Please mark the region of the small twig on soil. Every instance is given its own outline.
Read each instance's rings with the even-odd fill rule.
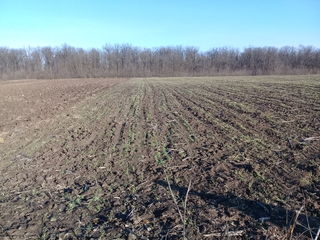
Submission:
[[[270,217],[262,217],[258,219],[260,220],[258,221],[261,221],[261,223],[265,223],[263,222],[270,220]]]
[[[244,231],[245,230],[241,230],[237,231],[229,231],[224,235],[228,237],[239,236],[243,235]],[[207,237],[223,237],[221,236],[225,234],[222,233],[211,233],[209,234],[205,234],[202,236]]]
[[[172,169],[177,168],[187,167],[189,165],[185,164],[183,165],[169,166],[168,169]]]
[[[280,122],[285,123],[290,123],[295,121],[297,120],[289,120],[287,121],[283,120]]]
[[[190,157],[186,157],[181,160],[182,161],[186,161],[184,160],[190,159]]]
[[[168,149],[168,153],[170,153],[174,151],[178,152],[180,150],[175,149],[171,148],[173,149]]]
[[[309,137],[302,140],[305,142],[309,142],[313,141],[320,140],[320,137]]]

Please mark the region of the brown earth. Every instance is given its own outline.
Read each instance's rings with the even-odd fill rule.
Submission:
[[[83,98],[90,96],[121,81],[118,79],[70,79],[53,79],[51,80],[26,80],[0,81],[0,121],[0,132],[4,131],[20,124],[23,123],[24,127],[27,122],[33,122],[38,119],[42,120],[50,118],[51,116],[64,110]]]
[[[320,76],[269,76],[262,77],[159,78],[122,80],[105,79],[67,80],[32,80],[0,82],[0,141],[0,236],[4,239],[183,239],[184,235],[189,239],[309,239],[315,236],[320,224]],[[295,211],[301,209],[301,215],[294,221]]]

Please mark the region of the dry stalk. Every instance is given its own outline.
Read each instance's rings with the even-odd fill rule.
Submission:
[[[168,176],[165,170],[165,177],[168,184],[168,187],[172,198],[175,204],[180,218],[182,223],[183,223],[183,239],[186,239],[186,223],[187,205],[188,197],[191,187],[191,179],[189,182],[188,188],[186,193],[185,198],[183,205],[183,214],[181,211],[177,200],[175,194],[174,194],[169,181]]]
[[[320,225],[319,228],[315,237],[314,240],[318,240],[318,239],[320,235]]]
[[[301,207],[298,212],[297,210],[296,213],[294,217],[294,221],[293,219],[291,226],[289,230],[287,239],[290,240],[292,239],[293,233],[298,220],[298,218],[302,211],[304,206],[301,206]]]
[[[226,236],[228,237],[239,236],[243,235],[244,231],[245,230],[241,230],[237,231],[228,231],[225,233],[225,237]],[[224,234],[222,233],[212,233],[203,235],[205,237],[222,237]]]
[[[307,222],[307,230],[309,231],[311,239],[312,239],[312,230],[310,226],[308,217],[307,212],[305,214]]]

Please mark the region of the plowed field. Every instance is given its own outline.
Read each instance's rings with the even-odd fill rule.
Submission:
[[[0,239],[184,239],[310,239],[315,237],[320,225],[320,76],[266,76],[260,77],[161,78],[118,80],[113,79],[33,80],[0,82]]]

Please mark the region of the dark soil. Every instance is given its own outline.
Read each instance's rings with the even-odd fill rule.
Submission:
[[[184,235],[189,239],[309,239],[315,236],[320,223],[320,76],[271,76],[267,77],[166,78],[119,80],[85,80],[85,85],[75,81],[57,92],[49,86],[50,95],[41,102],[50,102],[38,108],[36,104],[16,103],[16,111],[11,111],[8,103],[3,103],[2,117],[8,126],[1,125],[3,143],[0,143],[0,238],[9,239],[183,239]],[[28,124],[15,120],[18,114],[31,119]],[[15,99],[21,93],[13,91],[6,99]],[[39,96],[30,94],[30,102],[36,103]],[[35,116],[31,111],[31,106],[46,112],[35,110]],[[295,222],[296,212],[300,210],[300,214]],[[4,91],[5,85],[0,84],[0,90]]]

